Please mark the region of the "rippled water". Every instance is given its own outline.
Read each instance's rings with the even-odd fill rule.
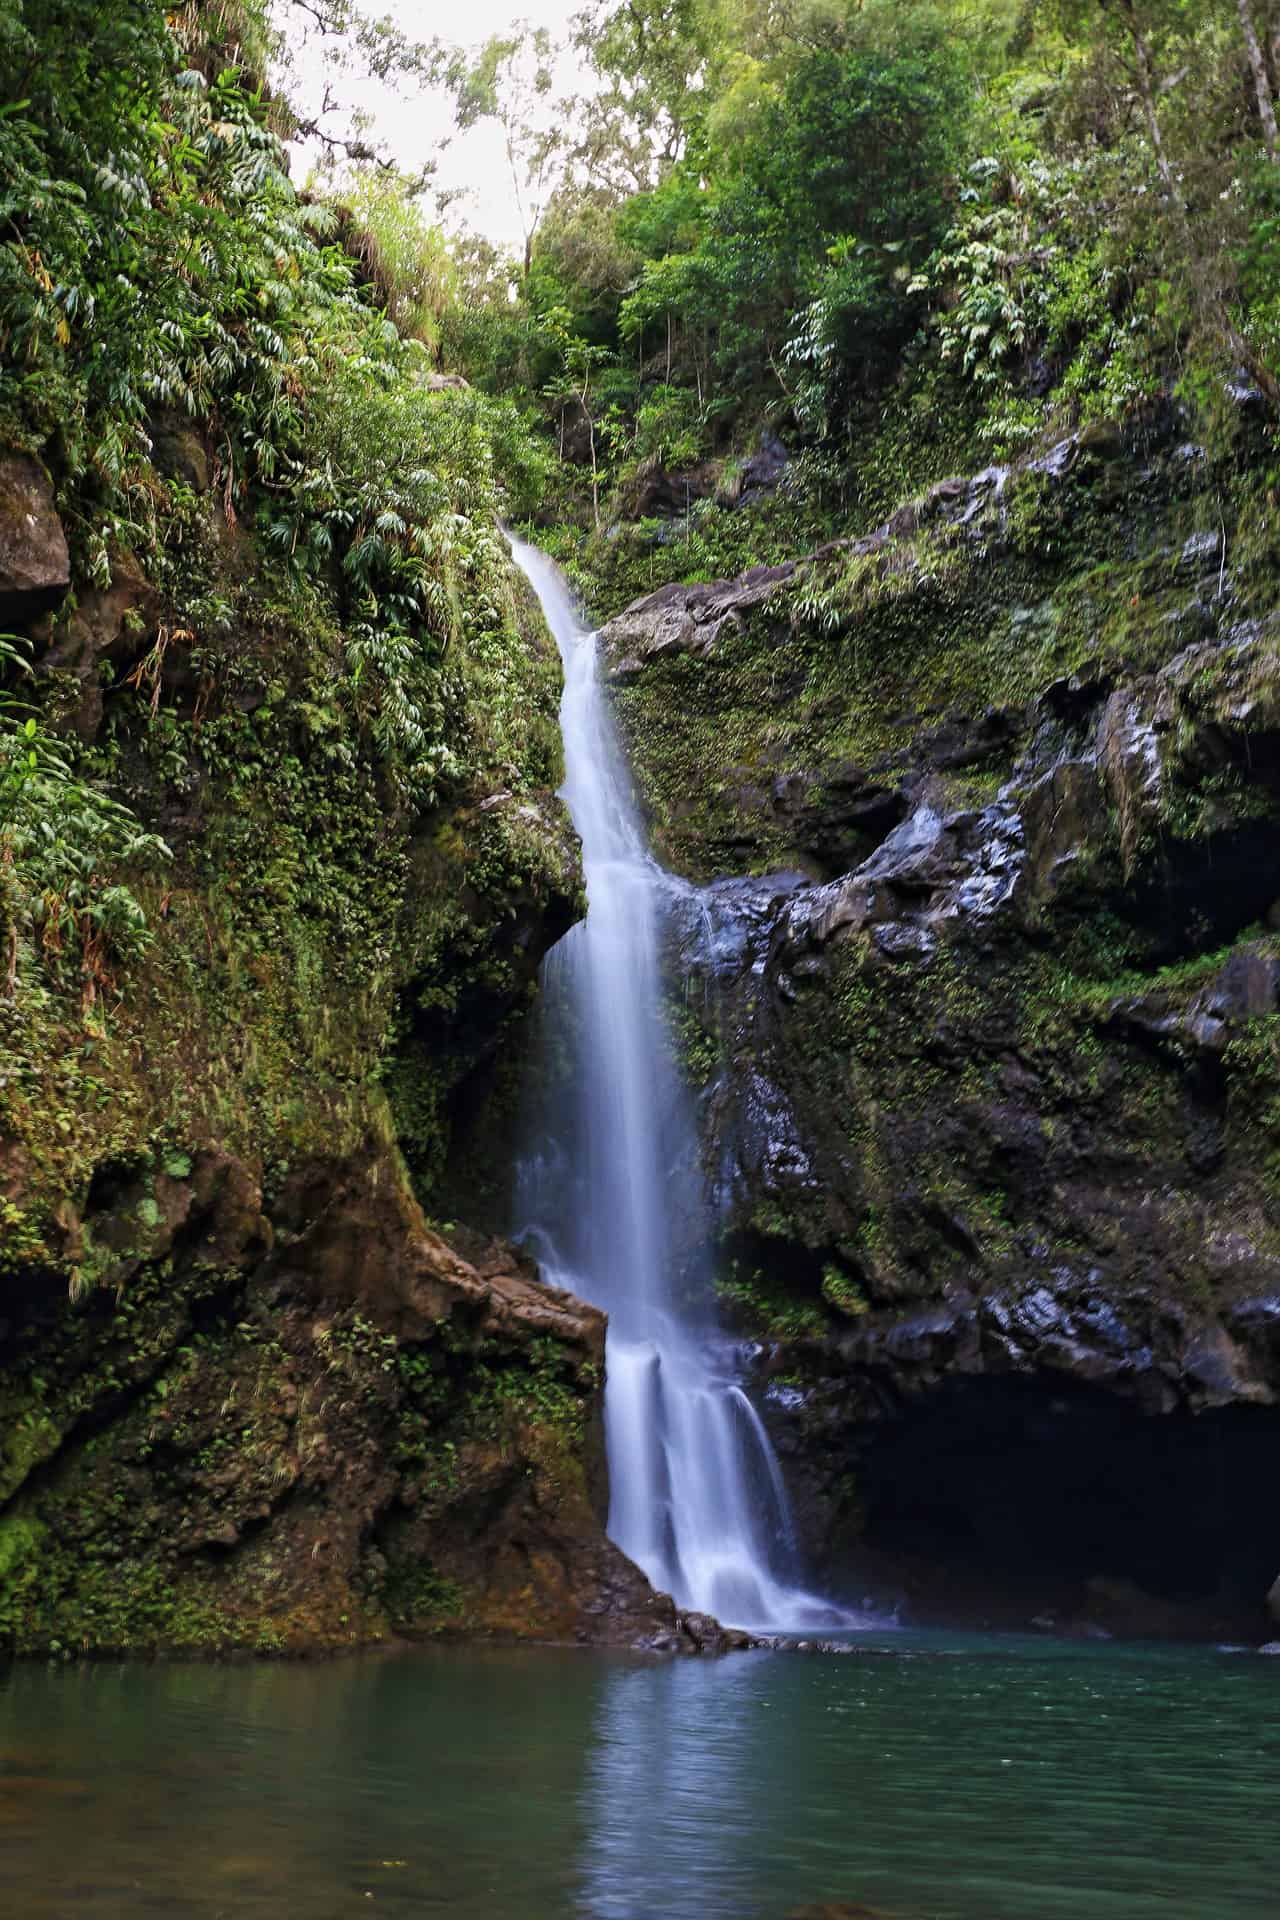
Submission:
[[[1224,1920],[1280,1911],[1280,1661],[1188,1650],[896,1636],[897,1653],[840,1658],[771,1653],[659,1664],[566,1653],[427,1650],[318,1667],[14,1669],[0,1676],[0,1912],[32,1919],[149,1915],[324,1920],[371,1914],[504,1920],[778,1920],[804,1901],[860,1901],[902,1920]]]

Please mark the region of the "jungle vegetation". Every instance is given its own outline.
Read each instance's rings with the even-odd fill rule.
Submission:
[[[687,520],[678,569],[690,577],[853,529],[954,464],[1015,456],[1074,426],[1130,416],[1175,397],[1227,436],[1243,393],[1269,415],[1280,395],[1280,0],[588,0],[572,31],[590,82],[574,100],[555,96],[555,46],[535,21],[474,49],[423,41],[348,0],[302,8],[311,29],[402,88],[445,87],[461,128],[488,117],[501,123],[526,227],[515,257],[441,219],[426,175],[405,179],[371,126],[330,127],[326,107],[290,96],[290,4],[260,0],[0,0],[0,441],[39,456],[54,477],[78,583],[105,587],[118,552],[163,550],[188,505],[150,462],[156,417],[178,415],[208,437],[225,522],[250,529],[297,589],[323,592],[345,636],[340,699],[381,755],[397,803],[425,805],[467,774],[458,714],[466,632],[492,626],[503,560],[495,516],[537,520],[566,553],[614,520],[644,515],[647,478],[714,463],[721,498],[766,429],[792,454],[778,526],[703,538]],[[0,898],[11,979],[18,928],[97,966],[146,937],[120,869],[162,853],[112,801],[109,776],[31,700],[30,649],[11,636],[0,654]],[[299,181],[286,143],[301,132],[320,145],[328,165]],[[440,393],[439,372],[464,375],[468,388]]]

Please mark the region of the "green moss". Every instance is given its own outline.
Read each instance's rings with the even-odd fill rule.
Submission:
[[[732,1308],[763,1338],[797,1342],[820,1340],[827,1330],[827,1320],[818,1305],[793,1293],[762,1266],[747,1266],[736,1260],[716,1280],[716,1290],[721,1299]]]
[[[775,782],[801,772],[817,796],[834,773],[852,763],[891,789],[916,767],[920,733],[937,722],[1001,707],[1016,715],[1056,679],[1145,670],[1169,658],[1171,621],[1186,608],[1188,589],[1170,558],[1170,546],[1195,529],[1202,508],[1187,476],[1169,465],[1152,487],[1120,502],[1118,464],[1084,447],[1065,476],[1017,471],[962,523],[948,522],[927,504],[868,552],[835,545],[804,562],[768,603],[721,629],[710,657],[664,654],[616,689],[615,703],[660,846],[672,865],[696,878],[786,864],[796,858],[793,823],[772,804]],[[993,792],[1017,758],[1017,734],[956,783],[957,802]]]
[[[857,1318],[869,1312],[869,1302],[860,1284],[840,1268],[827,1264],[823,1269],[821,1285],[821,1295],[826,1304],[847,1318]]]
[[[390,1569],[383,1591],[383,1599],[390,1621],[401,1631],[412,1629],[417,1634],[442,1632],[461,1623],[465,1616],[466,1605],[463,1591],[457,1580],[438,1572],[428,1564],[410,1563]]]
[[[45,1530],[36,1522],[21,1514],[7,1513],[0,1517],[0,1646],[12,1641],[16,1634],[27,1603],[27,1597],[40,1575],[40,1558]]]

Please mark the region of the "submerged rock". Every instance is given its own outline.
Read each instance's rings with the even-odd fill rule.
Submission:
[[[835,1901],[810,1904],[791,1910],[785,1920],[895,1920],[885,1909],[875,1908],[860,1902]]]
[[[708,1614],[692,1611],[676,1610],[674,1632],[667,1636],[660,1650],[716,1656],[735,1651],[742,1651],[770,1644],[767,1640],[750,1632],[725,1626]]]

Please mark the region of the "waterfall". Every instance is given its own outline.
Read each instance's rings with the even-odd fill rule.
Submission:
[[[734,1349],[716,1323],[710,1274],[698,1260],[706,1233],[695,1126],[663,1012],[659,945],[666,903],[679,886],[650,855],[601,683],[595,635],[582,626],[561,575],[545,553],[512,539],[513,556],[537,595],[563,658],[565,685],[561,712],[567,775],[562,791],[582,842],[589,912],[550,953],[544,969],[546,1045],[517,1189],[517,1230],[536,1251],[546,1277],[609,1312],[605,1417],[611,1490],[610,1537],[677,1603],[737,1625],[799,1630],[845,1620],[836,1609],[797,1588],[786,1492],[768,1436],[737,1376]]]

